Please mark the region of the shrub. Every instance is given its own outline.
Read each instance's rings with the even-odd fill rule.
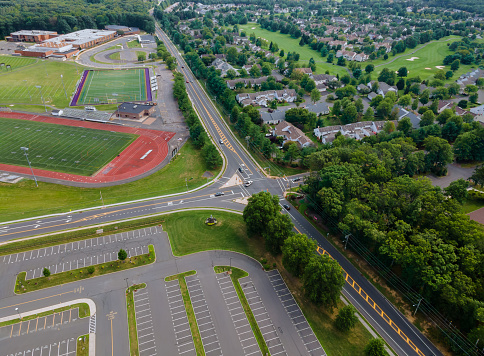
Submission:
[[[93,274],[95,270],[94,266],[89,266],[87,270],[89,274]]]

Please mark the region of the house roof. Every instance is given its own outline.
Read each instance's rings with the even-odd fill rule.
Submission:
[[[141,113],[145,110],[149,110],[155,106],[151,105],[137,103],[133,103],[125,102],[127,103],[123,103],[118,106],[118,111],[125,113],[130,113],[137,114]]]
[[[275,128],[274,131],[277,136],[284,136],[288,139],[292,141],[298,142],[302,146],[306,144],[312,142],[300,129],[289,123],[285,121],[281,121]]]
[[[316,113],[317,115],[321,113],[328,113],[329,111],[329,110],[328,106],[324,103],[315,103],[317,104],[305,106],[307,107],[304,107],[310,112]]]
[[[264,123],[275,121],[279,121],[280,122],[284,120],[285,118],[285,112],[276,110],[271,113],[269,112],[261,112],[261,119],[262,119]]]

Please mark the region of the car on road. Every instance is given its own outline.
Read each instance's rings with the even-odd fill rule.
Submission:
[[[285,204],[283,205],[284,209],[285,209],[289,211],[290,210],[290,206],[287,204]]]
[[[244,182],[244,186],[246,187],[250,186],[253,182],[254,181],[249,180]]]
[[[189,83],[188,79],[186,82],[187,83]]]
[[[297,177],[292,180],[293,182],[297,182],[301,180],[301,178],[299,177]]]
[[[223,196],[225,194],[222,192],[217,192],[216,194],[215,192],[215,197]]]
[[[220,144],[224,144],[223,140],[221,138],[219,141]]]
[[[181,68],[184,68],[184,66],[181,66]]]
[[[239,167],[238,170],[240,173],[244,173],[244,169],[243,171],[242,167]]]

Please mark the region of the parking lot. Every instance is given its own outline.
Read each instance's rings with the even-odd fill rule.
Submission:
[[[240,284],[255,318],[264,339],[272,356],[279,355],[287,355],[286,351],[282,343],[275,327],[266,309],[262,300],[257,291],[255,286],[249,276],[239,279]]]
[[[169,282],[165,282],[165,286],[173,327],[175,334],[175,340],[179,355],[196,356],[196,353],[186,311],[180,289],[180,286],[178,280],[174,280]]]
[[[75,337],[67,339],[33,348],[20,351],[13,353],[4,354],[0,352],[0,356],[75,356],[76,354],[77,341]]]
[[[223,354],[209,308],[208,307],[202,287],[197,275],[192,275],[185,278],[187,285],[191,301],[204,349],[207,356],[217,356]]]
[[[245,355],[248,356],[253,355],[255,356],[262,355],[258,344],[247,318],[230,276],[225,273],[221,273],[217,275],[217,280],[221,290],[225,303],[233,322]]]
[[[136,319],[138,338],[139,356],[156,356],[157,352],[154,334],[151,310],[148,294],[144,289],[134,291],[134,299]]]
[[[268,276],[271,283],[284,307],[303,342],[307,350],[311,356],[325,356],[326,354],[306,319],[281,276],[277,270],[268,272]]]

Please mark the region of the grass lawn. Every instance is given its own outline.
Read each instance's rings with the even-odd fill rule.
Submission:
[[[34,64],[29,65],[0,76],[0,104],[42,104],[41,93],[44,100],[47,105],[55,105],[61,108],[68,106],[70,100],[69,96],[73,94],[74,90],[82,72],[82,68],[77,75],[76,64],[69,62],[56,62],[45,60],[39,60]],[[66,98],[63,87],[62,79],[64,83],[68,98]],[[36,86],[41,86],[41,88],[36,88]]]
[[[248,276],[248,273],[245,271],[234,267],[226,266],[215,266],[214,269],[216,273],[221,273],[230,271],[230,276],[233,283],[239,299],[246,315],[252,330],[257,341],[260,349],[264,355],[269,354],[269,350],[253,314],[245,295],[239,282],[239,279]]]
[[[391,54],[387,61],[380,59],[368,62],[376,65],[375,73],[379,73],[385,67],[396,71],[402,67],[406,67],[409,72],[408,77],[420,76],[422,80],[432,79],[434,74],[440,70],[435,66],[443,66],[443,59],[447,56],[454,53],[449,50],[447,45],[461,38],[457,36],[451,36],[440,39],[439,41],[421,45],[414,49],[408,49],[402,54],[396,54],[397,59],[391,63],[389,63],[394,58]],[[449,83],[454,81],[462,74],[472,70],[471,65],[465,65],[461,64],[459,69],[455,72],[453,77],[445,82]],[[450,66],[444,66],[444,72],[450,70]],[[413,57],[419,57],[411,61],[407,60]]]
[[[21,166],[28,166],[24,152],[18,147],[22,146],[29,148],[28,153],[32,168],[89,176],[96,172],[112,160],[138,137],[133,134],[114,132],[109,131],[59,125],[34,121],[0,118],[0,125],[3,129],[0,133],[0,163]]]
[[[228,212],[216,211],[189,211],[185,212],[180,212],[164,216],[165,220],[163,224],[163,228],[168,234],[172,249],[174,255],[180,256],[207,250],[219,249],[240,252],[256,258],[262,257],[263,251],[257,239],[248,238],[245,224],[241,215]],[[211,226],[206,225],[205,221],[212,214],[218,221],[217,225]]]
[[[188,320],[190,327],[193,340],[196,351],[197,356],[205,356],[205,352],[202,341],[198,326],[191,301],[185,279],[185,277],[196,274],[194,270],[171,276],[165,278],[165,281],[171,281],[177,279],[179,282],[181,292]]]
[[[0,323],[0,327],[6,326],[14,324],[21,322],[24,322],[56,313],[60,313],[67,310],[79,308],[78,312],[79,318],[84,318],[90,316],[90,309],[87,303],[78,303],[72,305],[36,314],[24,317],[20,320],[19,318],[7,321]]]
[[[461,211],[465,214],[467,214],[474,211],[484,207],[484,201],[483,201],[479,199],[473,199],[469,198],[463,203]]]
[[[36,63],[39,59],[28,57],[10,56],[6,55],[2,55],[1,57],[0,55],[0,75],[2,74],[9,73],[9,72],[22,67]],[[8,69],[7,66],[11,66]]]
[[[139,43],[137,39],[129,42],[127,42],[127,47],[130,48],[141,48],[141,44]]]
[[[136,316],[134,300],[133,294],[135,290],[142,289],[146,287],[145,283],[140,284],[129,287],[126,291],[127,314],[128,318],[129,339],[130,351],[130,356],[138,356],[139,354],[138,335],[137,331]]]
[[[80,188],[40,182],[37,189],[33,180],[25,180],[15,184],[0,183],[0,197],[5,204],[0,204],[0,221],[6,221],[85,208],[100,205],[100,188]],[[190,140],[180,149],[180,155],[176,159],[160,170],[145,178],[126,184],[102,188],[101,190],[105,204],[109,204],[186,191],[185,178],[187,179],[188,189],[194,189],[207,182],[207,178],[203,177],[204,172],[209,171],[215,176],[219,170],[208,170],[200,152],[191,145]]]
[[[115,52],[109,55],[110,60],[111,59],[114,60],[120,60],[120,52]]]
[[[26,272],[22,272],[18,274],[15,286],[15,294],[22,294],[42,289],[73,282],[92,277],[103,275],[128,269],[153,263],[155,260],[155,253],[153,245],[149,245],[149,253],[130,258],[123,261],[118,260],[101,264],[90,266],[95,268],[91,274],[89,271],[89,267],[82,268],[50,275],[49,277],[41,277],[28,280],[25,280]]]
[[[316,61],[317,73],[322,75],[327,69],[333,75],[339,74],[341,76],[347,74],[346,68],[328,63],[326,62],[326,58],[321,57],[320,53],[312,49],[306,45],[302,47],[299,44],[300,39],[295,39],[287,34],[281,34],[280,31],[276,32],[272,32],[261,28],[259,24],[255,23],[249,23],[245,25],[239,25],[239,29],[245,31],[248,37],[253,33],[257,36],[276,43],[278,44],[279,48],[284,50],[286,54],[294,51],[300,54],[299,62],[306,65],[311,57]]]
[[[89,356],[89,334],[87,334],[77,338],[77,345],[76,352],[76,356]]]

